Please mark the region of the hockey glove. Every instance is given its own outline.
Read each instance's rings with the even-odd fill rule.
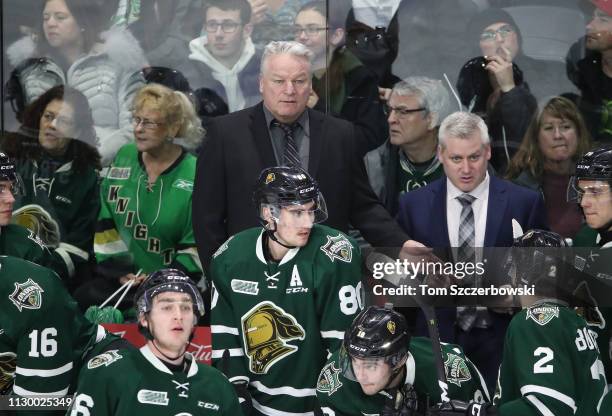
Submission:
[[[483,403],[467,402],[456,400],[451,400],[450,402],[442,403],[430,409],[427,414],[431,416],[457,416],[461,415],[470,416],[497,416],[496,407],[489,403]]]
[[[398,389],[393,389],[389,391],[392,397],[387,399],[381,415],[384,416],[411,416],[416,414],[417,408],[417,395],[412,385],[406,384]]]

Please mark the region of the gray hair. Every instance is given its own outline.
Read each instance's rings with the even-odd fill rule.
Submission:
[[[470,138],[474,133],[478,132],[483,145],[489,144],[490,140],[487,127],[483,119],[479,116],[473,113],[457,111],[451,114],[444,119],[441,124],[438,135],[439,137],[439,146],[444,148],[447,138],[451,137],[463,139]]]
[[[279,55],[288,54],[306,60],[310,65],[314,56],[313,52],[307,46],[295,41],[270,41],[265,47],[262,55],[260,67],[260,74],[264,74],[265,65],[269,57]]]
[[[442,81],[422,76],[412,76],[396,83],[392,89],[391,96],[395,95],[400,96],[414,95],[418,97],[421,106],[425,108],[427,112],[432,114],[430,129],[438,126],[441,122],[450,112],[450,96],[448,91]]]

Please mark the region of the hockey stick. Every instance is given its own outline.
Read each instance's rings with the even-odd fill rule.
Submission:
[[[448,384],[445,369],[438,327],[438,323],[434,307],[429,303],[427,298],[419,294],[421,292],[417,291],[413,298],[423,312],[427,323],[428,332],[432,345],[432,351],[436,367],[436,371],[441,401],[444,403],[450,402],[448,395]],[[370,272],[374,273],[374,265],[378,263],[396,263],[393,259],[381,253],[373,252],[366,258],[366,267]],[[389,280],[385,275],[383,279],[398,287],[400,281],[405,280],[414,280],[407,276],[402,276],[395,275]]]

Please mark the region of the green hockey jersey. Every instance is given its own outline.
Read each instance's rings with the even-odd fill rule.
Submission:
[[[197,363],[189,353],[185,355],[191,361],[187,372],[172,372],[146,345],[139,350],[110,350],[91,359],[83,369],[80,375],[76,394],[69,415],[74,416],[135,416],[139,415],[156,416],[221,415],[240,416],[242,412],[234,389],[225,376],[217,370],[209,366]]]
[[[50,168],[59,162],[45,154],[40,161],[24,159],[17,160],[17,170],[23,180],[25,192],[16,198],[13,215],[14,221],[31,229],[42,239],[49,248],[54,258],[54,269],[62,276],[72,277],[78,269],[88,262],[93,251],[93,237],[100,204],[98,175],[94,168],[90,167],[80,172],[73,170],[73,161],[67,160],[56,168]]]
[[[390,394],[384,390],[372,396],[366,395],[358,382],[346,378],[341,372],[339,362],[339,351],[335,351],[321,371],[317,385],[317,397],[324,414],[332,416],[373,415],[380,415]],[[409,349],[410,354],[406,364],[406,375],[404,383],[413,385],[419,402],[419,413],[424,414],[424,409],[428,404],[432,405],[441,402],[435,361],[430,340],[424,337],[413,337],[410,342]],[[442,344],[442,348],[445,370],[448,383],[448,395],[450,399],[482,402],[490,400],[486,385],[480,373],[471,361],[465,356],[461,347],[450,344]]]
[[[152,187],[148,183],[148,176],[142,161],[142,154],[138,152],[135,144],[131,143],[121,148],[101,185],[101,209],[94,239],[94,248],[98,264],[110,259],[123,263],[130,273],[141,269],[146,274],[162,268],[173,267],[180,268],[195,278],[201,276],[202,269],[195,245],[191,220],[192,216],[191,206],[196,160],[194,156],[184,152],[174,164],[160,175]]]
[[[60,275],[63,267],[53,267],[58,265],[54,260],[53,256],[44,243],[34,232],[25,227],[15,224],[10,224],[0,227],[0,255],[11,256],[27,260],[39,265],[50,268]]]
[[[265,262],[262,242],[263,228],[253,228],[237,234],[224,243],[213,256],[211,271],[213,286],[211,321],[213,352],[213,364],[224,372],[232,380],[247,379],[256,414],[276,415],[293,413],[312,414],[316,401],[315,386],[320,369],[324,365],[327,355],[339,347],[345,331],[361,308],[361,255],[354,241],[338,231],[322,225],[314,225],[307,246],[291,249],[279,263]],[[229,358],[222,359],[225,350]]]
[[[494,400],[500,416],[531,415],[579,416],[598,415],[603,398],[607,390],[606,378],[598,349],[586,321],[573,310],[553,301],[540,301],[516,314],[507,330],[497,389]]]
[[[96,343],[102,343],[111,338],[102,327],[92,324],[84,318],[76,303],[68,294],[58,276],[50,270],[21,259],[0,255],[0,392],[12,392],[21,396],[67,395],[81,364],[82,357],[92,349]]]

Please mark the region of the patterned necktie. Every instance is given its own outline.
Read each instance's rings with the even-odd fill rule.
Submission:
[[[282,164],[285,166],[301,167],[301,161],[297,147],[294,134],[297,123],[290,125],[284,124],[274,120],[272,124],[274,126],[281,128],[285,134],[285,145]]]
[[[476,198],[471,195],[465,193],[457,197],[457,200],[461,203],[462,207],[460,218],[458,240],[458,261],[463,262],[474,262],[475,247],[475,234],[474,215],[472,207],[472,203]]]

